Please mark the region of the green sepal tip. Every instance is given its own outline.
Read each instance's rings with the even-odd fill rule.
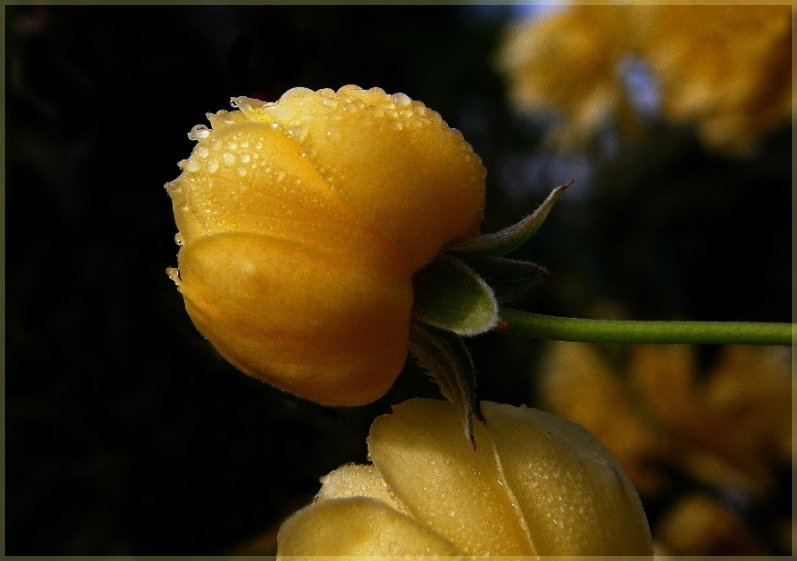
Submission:
[[[575,181],[571,181],[555,188],[534,212],[515,224],[492,234],[484,234],[465,242],[461,242],[447,247],[446,251],[464,258],[478,258],[482,259],[503,256],[521,247],[541,226],[554,205],[562,195]]]

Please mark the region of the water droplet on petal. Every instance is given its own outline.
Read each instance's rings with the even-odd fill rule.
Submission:
[[[181,286],[181,281],[178,269],[171,267],[166,269],[166,273],[172,281],[176,284],[178,288]]]
[[[394,94],[390,97],[396,105],[402,107],[411,106],[412,102],[411,98],[405,94],[401,92]]]
[[[222,160],[226,166],[231,166],[235,163],[236,159],[234,155],[230,153],[224,153],[222,156]]]
[[[214,159],[209,161],[207,166],[208,172],[212,174],[216,172],[219,168],[219,162]]]
[[[175,243],[179,246],[183,246],[184,244],[184,240],[182,234],[178,232],[175,236],[174,239]]]
[[[195,125],[188,134],[188,137],[192,140],[198,140],[203,139],[208,137],[211,131],[204,125]]]

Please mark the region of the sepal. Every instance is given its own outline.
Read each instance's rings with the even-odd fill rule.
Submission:
[[[475,258],[482,259],[503,256],[521,247],[541,226],[550,211],[568,187],[572,185],[574,181],[570,182],[555,188],[535,211],[517,223],[495,233],[481,235],[471,240],[448,246],[445,250],[451,253],[464,258]]]
[[[520,261],[503,258],[490,258],[492,259],[468,260],[468,264],[493,291],[496,300],[500,303],[510,302],[523,296],[531,289],[539,284],[552,281],[553,277],[544,267],[530,262]]]
[[[498,303],[489,285],[465,263],[453,256],[441,253],[436,258],[413,277],[414,301],[412,316],[417,320],[432,326],[466,336],[476,335],[491,330],[498,322]]]
[[[459,336],[454,333],[412,321],[410,328],[410,351],[416,358],[419,364],[433,379],[439,387],[442,395],[457,407],[462,417],[464,432],[475,451],[477,447],[473,431],[473,417],[483,424],[485,423],[475,391],[475,370],[469,351]]]

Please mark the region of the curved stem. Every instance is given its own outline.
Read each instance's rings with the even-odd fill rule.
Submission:
[[[530,313],[502,307],[500,311],[500,321],[495,330],[524,337],[565,341],[594,342],[681,344],[740,344],[763,345],[792,345],[795,324],[784,323],[728,322],[598,320],[559,317]]]

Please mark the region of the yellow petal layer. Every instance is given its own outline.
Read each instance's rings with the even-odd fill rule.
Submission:
[[[197,327],[227,360],[243,371],[301,397],[332,405],[355,405],[370,402],[384,394],[392,384],[406,360],[412,293],[410,280],[372,268],[352,257],[348,259],[300,244],[257,234],[231,233],[203,237],[183,247],[179,254],[180,286],[189,314]]]
[[[321,478],[322,487],[316,497],[316,501],[355,497],[362,497],[371,498],[383,502],[392,508],[400,512],[405,512],[404,507],[398,503],[394,495],[389,491],[386,483],[381,475],[373,465],[348,464],[341,467]]]
[[[316,555],[332,556],[347,555],[353,556],[432,555],[462,555],[461,551],[436,533],[379,501],[373,499],[357,497],[344,499],[333,499],[317,503],[299,512],[286,521],[281,528],[278,536],[279,556]]]
[[[582,427],[559,417],[537,410],[485,402],[481,405],[506,479],[516,497],[530,530],[535,547],[540,555],[652,555],[651,540],[644,512],[634,487],[605,448]]]
[[[485,171],[480,160],[458,131],[450,129],[437,113],[402,94],[389,95],[378,88],[363,90],[355,86],[345,86],[336,93],[331,90],[312,91],[298,87],[286,93],[276,105],[240,97],[235,101],[247,117],[266,123],[276,123],[290,134],[325,180],[367,220],[407,255],[416,270],[431,260],[447,242],[476,236],[483,217]]]
[[[478,450],[474,451],[462,432],[461,418],[451,403],[434,400],[414,399],[394,407],[394,413],[377,418],[372,426],[368,440],[370,456],[390,488],[415,519],[437,531],[470,555],[535,555],[520,512],[496,462],[490,434],[479,424],[474,427]]]

